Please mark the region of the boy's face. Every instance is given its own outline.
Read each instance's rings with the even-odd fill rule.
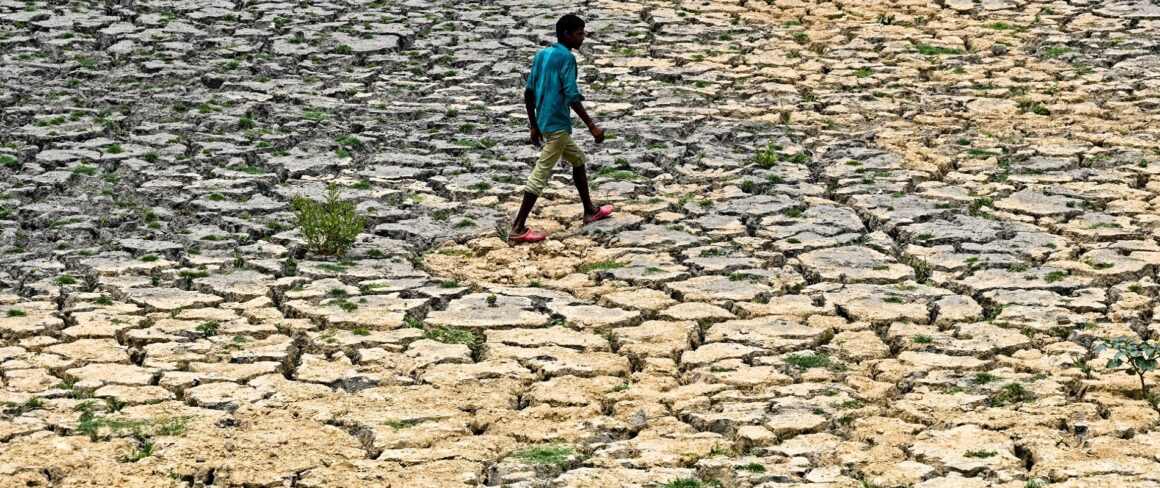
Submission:
[[[571,49],[578,49],[583,43],[586,38],[586,34],[583,28],[574,31],[565,33],[563,40],[563,44]]]

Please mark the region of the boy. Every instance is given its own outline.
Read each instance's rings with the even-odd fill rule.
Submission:
[[[530,139],[533,146],[542,147],[541,155],[525,186],[522,204],[509,234],[509,239],[514,242],[536,242],[547,238],[546,233],[532,230],[525,225],[527,217],[548,180],[552,169],[561,157],[572,165],[574,182],[584,208],[583,223],[588,224],[608,217],[615,210],[611,204],[597,208],[590,200],[584,154],[571,138],[572,120],[568,110],[572,109],[583,121],[598,145],[604,141],[604,131],[595,124],[581,104],[583,97],[579,92],[577,84],[577,64],[571,50],[578,49],[585,39],[584,21],[571,13],[560,18],[556,24],[557,43],[541,50],[535,56],[525,89],[524,98],[530,126]]]

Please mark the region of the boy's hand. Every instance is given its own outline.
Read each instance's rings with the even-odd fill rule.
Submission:
[[[594,125],[590,130],[591,135],[594,137],[596,143],[599,144],[603,142],[605,137],[605,133],[604,130]]]
[[[530,131],[530,141],[533,146],[540,148],[542,144],[542,136],[538,128],[533,127]]]

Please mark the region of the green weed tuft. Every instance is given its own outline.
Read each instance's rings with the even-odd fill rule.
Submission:
[[[542,445],[540,446],[532,446],[515,452],[512,456],[526,464],[541,465],[561,465],[576,454],[572,449],[563,446],[555,445]]]
[[[326,255],[339,256],[352,247],[357,237],[365,229],[365,219],[357,215],[354,204],[340,199],[337,185],[332,183],[329,187],[326,201],[321,203],[305,198],[296,196],[293,200],[294,211],[302,234],[311,250],[319,254]]]

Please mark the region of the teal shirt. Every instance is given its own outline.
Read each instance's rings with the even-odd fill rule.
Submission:
[[[541,133],[563,131],[572,132],[572,121],[569,109],[570,104],[584,100],[577,87],[577,64],[574,56],[569,49],[560,43],[556,43],[539,51],[534,57],[525,88],[534,91],[535,95],[537,125]]]

